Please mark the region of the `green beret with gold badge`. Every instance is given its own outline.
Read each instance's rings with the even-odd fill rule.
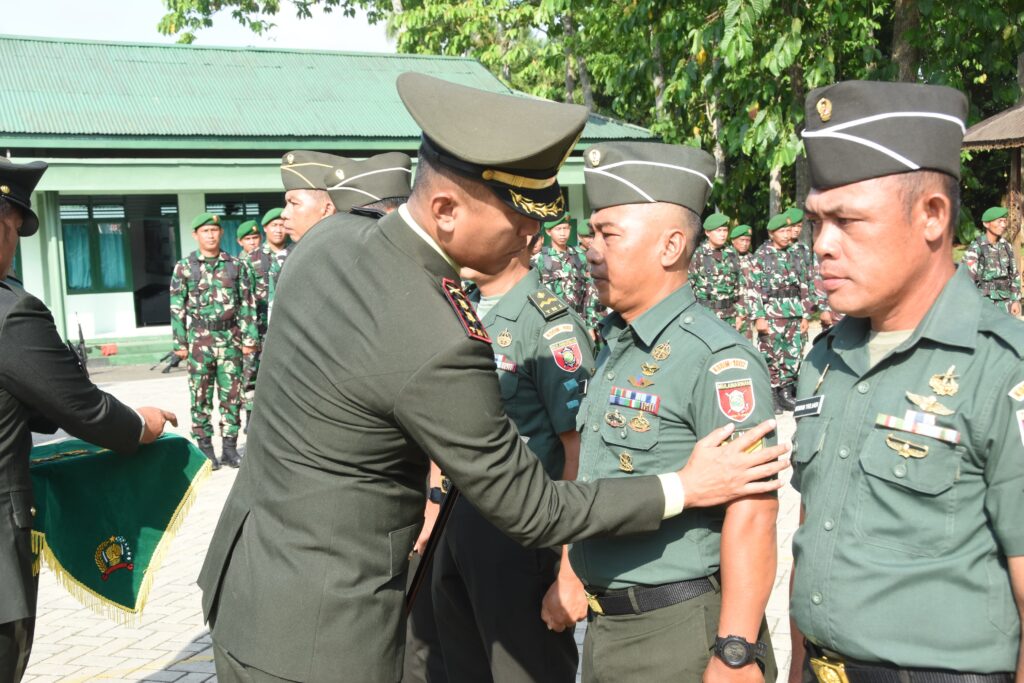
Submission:
[[[729,236],[730,240],[743,236],[752,235],[752,228],[748,225],[742,224],[736,226],[730,231]]]
[[[703,225],[704,231],[708,232],[719,228],[725,226],[729,223],[730,219],[727,215],[720,213],[714,213],[705,218]]]
[[[482,91],[418,73],[406,72],[397,77],[397,89],[406,109],[423,131],[418,156],[431,164],[484,184],[516,212],[541,222],[563,215],[567,206],[556,178],[558,171],[577,143],[588,118],[586,107],[558,103],[531,97],[500,94]]]
[[[983,223],[986,223],[997,220],[1008,215],[1008,210],[1000,206],[995,207],[991,207],[984,212],[981,219]]]
[[[801,223],[804,218],[804,212],[797,207],[792,207],[783,213],[789,225],[796,225]]]
[[[616,142],[599,144],[589,148],[585,156],[585,185],[591,209],[597,210],[616,205],[666,202],[684,206],[699,216],[703,211],[712,187],[716,166],[714,158],[703,150],[687,146],[648,142]]]
[[[331,170],[347,159],[336,155],[314,151],[296,150],[285,154],[282,158],[280,170],[282,182],[286,192],[299,189],[320,190],[326,190],[324,179],[327,171]]]
[[[577,230],[577,237],[588,237],[592,236],[592,231],[588,222],[585,222],[580,225]]]
[[[31,207],[31,194],[49,165],[44,162],[37,161],[20,164],[12,162],[6,158],[0,157],[0,200],[4,200],[18,206],[22,213],[22,222],[18,232],[19,236],[26,237],[36,233],[39,224],[37,216]]]
[[[258,225],[256,220],[248,220],[240,224],[236,230],[236,237],[238,241],[253,234],[259,235],[260,233]]]
[[[261,227],[266,227],[270,223],[275,220],[280,218],[283,212],[283,208],[275,208],[266,212],[263,216],[260,222]]]
[[[789,224],[785,212],[774,216],[768,221],[767,228],[768,232],[773,232],[781,228],[788,227]]]
[[[561,216],[552,220],[544,221],[542,224],[542,228],[546,231],[563,224],[569,223],[570,219],[568,213],[563,213]]]
[[[191,228],[193,232],[206,225],[215,225],[221,228],[220,219],[217,215],[209,213],[201,213],[192,221]]]
[[[961,167],[960,154],[967,113],[967,100],[963,93],[949,87],[903,83],[863,81],[846,81],[813,90],[805,99],[805,127],[802,133],[808,160],[811,188],[823,190],[884,176],[920,170],[931,170],[945,173],[959,180]]]
[[[406,198],[410,195],[411,179],[411,160],[408,155],[398,152],[389,152],[361,160],[350,159],[339,157],[340,161],[333,167],[327,170],[323,181],[334,205],[339,213],[346,213],[354,208],[386,199]]]

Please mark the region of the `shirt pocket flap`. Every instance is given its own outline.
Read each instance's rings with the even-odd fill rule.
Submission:
[[[860,459],[861,468],[868,474],[905,489],[928,495],[938,495],[950,489],[959,477],[962,447],[955,447],[944,442],[914,434],[905,434],[883,430],[876,430],[870,436]],[[904,441],[911,445],[903,450],[921,457],[900,455],[898,448]]]
[[[822,450],[827,433],[827,428],[831,418],[814,417],[798,420],[796,436],[793,442],[792,457],[793,461],[800,463],[808,463]]]
[[[616,410],[615,406],[609,406],[609,410],[602,417],[601,435],[604,442],[613,447],[644,451],[649,450],[657,444],[660,421],[660,417],[645,412],[621,407]]]

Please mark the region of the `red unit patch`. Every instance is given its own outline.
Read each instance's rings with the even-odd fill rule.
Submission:
[[[755,399],[752,381],[749,377],[737,380],[722,382],[716,382],[716,396],[719,409],[726,417],[735,422],[742,422],[749,418],[755,409]]]
[[[549,348],[555,361],[559,368],[566,372],[573,373],[580,369],[582,360],[582,353],[576,338],[574,337],[560,341],[550,344]]]

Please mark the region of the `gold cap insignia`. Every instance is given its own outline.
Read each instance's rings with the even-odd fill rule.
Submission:
[[[290,164],[294,163],[294,158],[295,160],[294,154],[290,153],[286,155],[286,160],[288,164]]]
[[[600,164],[601,158],[601,154],[600,150],[595,148],[591,148],[587,153],[587,158],[591,165],[596,167]]]
[[[11,190],[9,186],[7,185],[0,185],[0,194],[10,194]]]
[[[219,222],[219,216],[215,215],[213,215],[210,222],[214,224],[218,224]]]
[[[827,122],[831,119],[832,113],[832,104],[830,100],[826,98],[820,98],[816,104],[816,109],[822,122]]]
[[[343,170],[341,169],[336,169],[335,172],[336,177],[340,180],[344,180],[345,178],[345,174]]]

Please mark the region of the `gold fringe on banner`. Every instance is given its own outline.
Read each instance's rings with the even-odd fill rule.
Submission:
[[[63,567],[50,548],[43,533],[33,530],[31,537],[32,550],[35,554],[33,565],[33,575],[39,575],[41,557],[58,581],[69,594],[84,606],[104,617],[123,625],[134,627],[138,626],[152,587],[154,577],[161,565],[170,546],[196,499],[198,490],[212,475],[212,462],[206,461],[197,472],[165,529],[145,571],[134,607],[127,607],[102,596],[80,582]]]

